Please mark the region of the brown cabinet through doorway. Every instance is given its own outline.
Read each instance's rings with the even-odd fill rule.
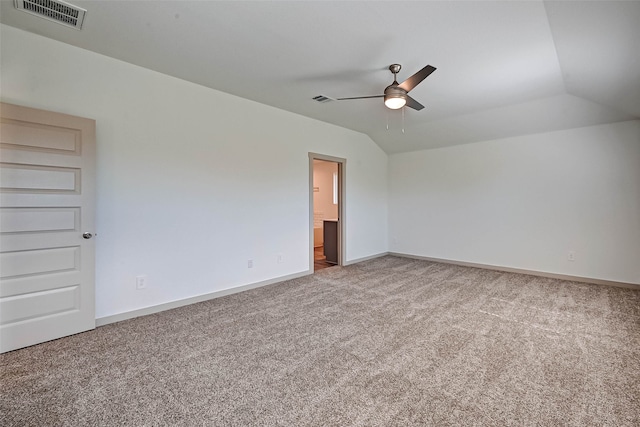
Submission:
[[[324,253],[326,257],[326,262],[333,264],[338,264],[338,220],[323,220],[323,229]]]

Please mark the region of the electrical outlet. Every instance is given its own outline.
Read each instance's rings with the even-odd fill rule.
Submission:
[[[277,263],[279,264],[283,263],[283,255],[282,253],[278,253],[277,256]]]
[[[568,251],[567,256],[568,261],[575,261],[576,257],[575,251]]]
[[[148,284],[148,280],[146,275],[138,275],[140,276],[136,276],[136,290],[139,290],[146,289]]]
[[[247,264],[248,268],[253,268],[253,260],[249,259],[251,260],[248,260]]]

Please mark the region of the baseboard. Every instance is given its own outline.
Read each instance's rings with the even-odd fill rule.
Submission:
[[[385,256],[391,254],[388,252],[383,252],[385,253],[381,253],[365,257],[359,258],[345,262],[343,265],[346,266],[374,259]]]
[[[96,327],[176,308],[233,294],[313,274],[311,270],[302,272],[223,290],[175,301],[103,317],[96,319]],[[438,258],[428,257],[395,252],[385,252],[348,261],[343,265],[347,266],[374,259],[388,255],[407,258],[437,262],[470,267],[523,274],[592,284],[618,287],[636,290],[640,290],[640,284],[613,281],[537,271],[515,268],[467,262]]]
[[[444,263],[462,266],[516,273],[525,274],[537,276],[565,280],[574,281],[591,284],[611,286],[636,290],[640,290],[640,284],[613,281],[561,274],[507,267],[467,262],[452,260],[420,256],[409,254],[390,252],[388,254],[393,256],[416,259]]]
[[[309,270],[302,272],[241,286],[214,292],[184,299],[147,307],[113,315],[102,317],[96,319],[96,327],[98,327],[117,322],[155,313],[217,298],[281,282],[294,279],[308,275],[313,274],[313,271]],[[388,255],[388,252],[378,254],[348,261],[344,265],[349,265],[364,261],[369,260]]]
[[[113,315],[102,317],[96,319],[96,327],[151,314],[213,299],[261,287],[286,281],[313,274],[313,271],[305,271],[250,284],[227,289],[201,295],[184,299],[147,307]]]

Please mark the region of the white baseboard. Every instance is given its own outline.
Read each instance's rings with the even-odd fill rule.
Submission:
[[[401,253],[389,252],[388,254],[393,256],[416,259],[444,263],[462,266],[493,270],[532,275],[542,277],[581,282],[591,284],[611,286],[636,290],[640,290],[640,284],[613,281],[561,274],[507,267],[498,266],[451,260],[438,258],[427,257]]]
[[[97,318],[96,323],[97,327],[129,319],[172,309],[253,289],[313,274],[311,270],[302,272],[223,290],[188,298],[108,316]],[[348,261],[343,265],[348,266],[388,255],[407,258],[437,262],[477,268],[517,273],[557,279],[574,281],[592,284],[618,287],[636,290],[640,290],[640,284],[613,281],[537,271],[515,268],[459,261],[393,252],[385,252]]]
[[[213,299],[277,283],[313,274],[313,271],[309,270],[302,272],[254,283],[223,290],[184,299],[147,307],[113,315],[106,316],[96,319],[96,327],[155,313]],[[349,261],[344,265],[351,265],[360,262],[388,255],[388,252],[378,254]]]
[[[254,283],[214,292],[184,299],[147,307],[113,315],[102,317],[96,319],[96,327],[102,326],[113,323],[155,313],[209,300],[253,289],[294,279],[308,275],[313,274],[313,271],[309,270]]]
[[[391,254],[388,252],[383,252],[385,253],[381,253],[377,254],[348,261],[344,263],[344,266],[346,266],[373,259],[385,256]]]

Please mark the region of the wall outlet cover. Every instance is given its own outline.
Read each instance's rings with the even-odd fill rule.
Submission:
[[[136,276],[136,290],[139,290],[147,288],[148,283],[148,279],[146,275],[138,275],[140,276]]]

